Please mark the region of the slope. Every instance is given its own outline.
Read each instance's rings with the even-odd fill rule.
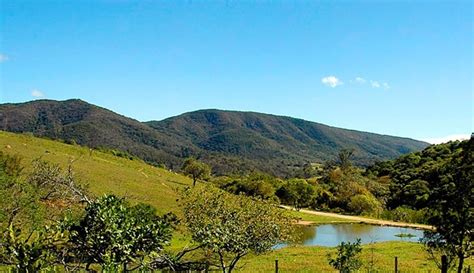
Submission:
[[[59,164],[65,168],[73,159],[73,169],[80,183],[88,184],[89,190],[96,195],[111,193],[121,196],[125,196],[132,201],[149,203],[157,208],[160,213],[165,213],[171,211],[177,212],[177,194],[175,189],[191,184],[191,180],[184,176],[159,168],[151,166],[138,159],[131,160],[94,150],[91,155],[88,148],[34,137],[30,135],[9,133],[0,131],[0,150],[9,154],[17,154],[23,158],[22,165],[31,168],[31,162],[38,158]]]
[[[427,146],[427,143],[410,139],[344,129],[332,127],[322,124],[295,118],[250,112],[245,112],[214,110],[201,110],[158,121],[153,121],[146,123],[163,134],[173,135],[175,139],[186,139],[200,149],[206,152],[199,155],[217,167],[220,162],[215,158],[224,157],[236,157],[244,159],[257,169],[284,176],[293,167],[302,167],[305,163],[314,162],[321,162],[334,159],[340,150],[346,148],[355,148],[355,156],[354,161],[359,165],[365,166],[376,161],[397,157],[408,152],[419,150]]]

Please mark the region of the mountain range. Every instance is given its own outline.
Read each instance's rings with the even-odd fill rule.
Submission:
[[[31,133],[37,136],[59,139],[94,148],[104,148],[125,151],[150,163],[162,164],[171,169],[179,169],[184,158],[193,156],[211,165],[215,174],[239,173],[256,170],[283,177],[289,177],[298,169],[310,163],[320,163],[330,160],[334,160],[341,149],[349,148],[354,149],[354,161],[357,165],[366,166],[377,161],[395,158],[403,154],[423,149],[430,144],[411,139],[338,128],[296,118],[251,112],[228,111],[212,109],[195,111],[158,121],[141,122],[77,99],[63,101],[39,100],[23,103],[12,103],[0,104],[0,130],[21,133]]]

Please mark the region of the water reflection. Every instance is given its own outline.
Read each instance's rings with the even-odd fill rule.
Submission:
[[[325,224],[327,225],[311,226],[303,226],[298,228],[298,235],[297,244],[312,246],[314,245],[325,246],[335,246],[339,244],[343,241],[349,241],[353,242],[358,238],[360,238],[362,243],[364,244],[372,242],[391,241],[403,241],[418,242],[423,236],[423,231],[411,228],[406,228],[382,226],[378,226],[363,224]],[[402,233],[415,235],[413,237],[400,237],[394,236]]]

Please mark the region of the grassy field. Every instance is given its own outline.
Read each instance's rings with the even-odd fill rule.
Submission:
[[[371,267],[374,272],[394,272],[394,257],[398,256],[398,264],[399,272],[403,273],[408,272],[440,272],[434,262],[429,260],[427,254],[424,250],[422,245],[417,243],[403,242],[383,242],[370,245],[364,245],[361,257],[364,266],[358,272],[368,272]],[[337,272],[328,264],[327,255],[335,253],[335,248],[321,247],[301,247],[297,246],[284,248],[262,256],[250,256],[245,258],[240,265],[243,266],[237,272],[274,272],[275,264],[277,258],[279,262],[279,272]],[[467,260],[467,264],[474,268],[474,259]],[[373,267],[369,266],[373,260]]]
[[[148,203],[156,207],[161,214],[171,211],[178,212],[176,189],[192,184],[192,180],[184,176],[159,168],[154,167],[139,160],[131,160],[115,156],[111,154],[93,151],[91,156],[88,148],[75,145],[71,145],[21,134],[14,134],[0,131],[0,150],[11,155],[18,154],[23,158],[22,163],[26,168],[25,173],[29,170],[32,161],[38,158],[51,162],[58,163],[65,168],[71,159],[75,160],[73,164],[73,169],[80,183],[88,184],[91,192],[96,195],[111,193],[121,196],[125,196],[132,201],[138,201]]]
[[[113,193],[120,196],[125,196],[133,202],[143,202],[148,203],[156,207],[161,214],[171,211],[179,214],[179,209],[176,201],[178,197],[176,190],[193,183],[188,177],[151,166],[139,160],[131,160],[115,156],[111,154],[93,151],[91,156],[88,148],[75,145],[71,145],[21,134],[14,134],[0,131],[0,150],[9,154],[17,154],[24,158],[22,162],[28,173],[32,161],[38,158],[57,163],[65,167],[71,159],[74,159],[73,168],[79,181],[88,185],[91,192],[96,195],[107,193]],[[280,265],[280,272],[332,272],[327,262],[327,253],[335,252],[334,248],[316,247],[287,247],[262,256],[249,256],[242,261],[243,268],[239,272],[274,272],[274,260],[278,258]],[[366,245],[362,256],[366,265],[372,258],[372,248],[375,267],[383,272],[393,272],[393,260],[395,256],[399,257],[401,272],[437,272],[434,263],[428,261],[426,254],[421,245],[415,243],[399,242],[375,243],[373,247]],[[323,223],[331,223],[350,222],[350,220],[314,215],[293,211],[295,217],[318,224]],[[175,250],[181,249],[189,243],[189,238],[181,226],[173,237],[170,249]],[[471,259],[468,264],[474,265]]]

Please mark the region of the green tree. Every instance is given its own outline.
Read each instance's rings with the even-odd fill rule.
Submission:
[[[168,244],[171,238],[173,219],[172,215],[157,216],[154,208],[144,204],[140,204],[133,206],[129,205],[124,199],[111,195],[105,195],[87,206],[83,217],[79,222],[68,227],[70,234],[70,253],[81,262],[86,264],[86,270],[93,263],[101,264],[106,270],[117,270],[121,267],[125,271],[130,262],[139,263],[148,255],[162,251],[164,245]]]
[[[355,150],[353,149],[343,149],[339,151],[337,159],[337,165],[344,171],[348,170],[352,167],[352,163],[351,161],[354,155]]]
[[[358,214],[366,214],[374,216],[379,216],[383,209],[380,203],[373,195],[369,194],[359,194],[352,197],[351,197],[350,201],[348,205],[349,209]]]
[[[205,249],[217,255],[222,273],[231,272],[241,258],[250,253],[258,255],[269,251],[276,245],[290,239],[292,233],[293,219],[289,217],[286,211],[278,208],[273,204],[267,201],[251,199],[242,195],[233,195],[211,186],[189,188],[183,192],[181,203],[183,210],[185,223],[194,241]]]
[[[284,203],[292,205],[297,209],[311,205],[314,200],[315,194],[315,190],[313,186],[303,179],[290,179],[277,190],[276,194],[280,199]]]
[[[19,272],[38,272],[45,269],[52,268],[57,261],[58,255],[64,247],[66,239],[66,234],[56,227],[45,226],[40,229],[31,230],[29,235],[23,234],[22,230],[18,228],[14,228],[12,223],[7,231],[3,235],[0,244],[0,264],[3,264],[13,266]]]
[[[20,175],[21,169],[19,157],[13,157],[0,153],[0,203],[0,264],[13,265],[19,272],[34,272],[48,268],[57,261],[67,235],[58,228],[56,222],[65,211],[65,207],[57,205],[65,203],[72,204],[77,193],[72,191],[79,189],[74,180],[70,170],[65,173],[56,165],[37,160],[33,165],[33,171],[24,179],[24,175]]]
[[[187,158],[184,162],[182,168],[185,174],[190,175],[192,175],[191,176],[193,180],[193,185],[194,187],[198,179],[206,179],[210,176],[211,172],[211,170],[210,166],[193,158]]]
[[[462,150],[459,156],[452,158],[450,162],[437,170],[433,177],[433,187],[432,192],[429,198],[430,212],[429,222],[437,229],[433,232],[425,232],[426,244],[428,247],[441,248],[457,257],[458,263],[457,273],[463,272],[464,260],[473,254],[474,228],[474,210],[473,206],[474,200],[474,139],[472,136],[471,139],[461,144]]]
[[[357,241],[353,243],[349,242],[342,242],[337,248],[337,255],[333,259],[329,254],[328,258],[329,264],[339,271],[341,273],[349,273],[358,270],[362,265],[362,263],[358,257],[358,254],[362,251],[361,244],[361,240],[357,238]]]

